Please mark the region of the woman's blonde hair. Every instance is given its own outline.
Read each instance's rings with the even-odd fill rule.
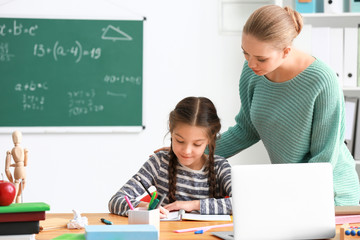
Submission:
[[[266,5],[254,11],[247,21],[243,28],[243,33],[251,35],[261,41],[274,43],[274,47],[279,49],[283,49],[287,46],[291,45],[293,41],[301,31],[303,26],[302,16],[296,11],[289,7],[282,7],[275,5]]]

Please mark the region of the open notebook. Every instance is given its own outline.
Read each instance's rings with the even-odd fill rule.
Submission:
[[[187,213],[183,210],[178,210],[180,211],[174,211],[169,213],[167,218],[163,219],[160,220],[163,221],[180,221],[185,220],[204,221],[231,221],[231,219],[230,215],[200,215],[202,214],[191,212],[193,213]]]

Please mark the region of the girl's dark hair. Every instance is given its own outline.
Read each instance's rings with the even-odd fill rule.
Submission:
[[[217,135],[220,130],[221,126],[219,117],[218,117],[216,109],[214,105],[208,98],[202,97],[187,97],[179,102],[169,116],[169,131],[171,134],[178,123],[184,123],[191,126],[204,127],[206,130],[209,143],[208,147],[209,153],[209,159],[208,163],[209,173],[208,179],[209,187],[209,197],[216,197],[216,178],[214,162],[214,157]],[[178,161],[176,156],[173,151],[171,142],[171,145],[169,155],[170,156],[168,169],[169,181],[169,201],[172,202],[176,201],[175,193],[176,191],[176,183],[177,167]]]

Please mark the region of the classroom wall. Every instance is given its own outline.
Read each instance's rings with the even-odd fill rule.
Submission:
[[[0,16],[92,18],[110,17],[136,19],[147,18],[144,27],[144,124],[147,128],[139,133],[111,133],[51,134],[47,133],[31,134],[24,132],[22,146],[29,149],[28,175],[24,195],[24,202],[41,201],[51,204],[51,212],[70,212],[75,209],[81,212],[108,212],[107,203],[110,198],[141,166],[155,149],[169,144],[169,138],[167,134],[167,121],[168,115],[178,101],[187,96],[206,96],[214,101],[222,122],[222,132],[234,123],[234,118],[240,107],[238,91],[238,82],[244,60],[241,48],[241,35],[221,35],[218,28],[219,8],[218,1],[199,0],[195,1],[191,0],[172,1],[164,0],[6,0],[0,0]],[[261,142],[229,160],[231,164],[256,163],[266,163],[270,161]],[[0,134],[0,172],[4,173],[6,151],[13,147],[11,134]]]

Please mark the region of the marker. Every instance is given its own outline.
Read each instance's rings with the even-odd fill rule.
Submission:
[[[195,234],[203,234],[204,231],[202,230],[198,230],[193,233]]]
[[[154,201],[156,197],[157,193],[156,191],[154,192],[152,193],[154,194],[152,194],[148,209],[148,210],[152,210],[150,209],[152,205],[152,204]]]
[[[134,210],[134,208],[129,199],[128,196],[125,196],[125,199],[131,210]]]
[[[142,181],[142,179],[138,176],[136,176],[137,179],[146,191],[151,198],[152,196],[150,192],[145,186]]]
[[[114,224],[110,221],[103,218],[101,218],[101,222],[105,223],[107,225],[111,225]]]
[[[149,206],[149,210],[151,210],[155,209],[159,202],[159,199],[155,199],[151,205]]]

